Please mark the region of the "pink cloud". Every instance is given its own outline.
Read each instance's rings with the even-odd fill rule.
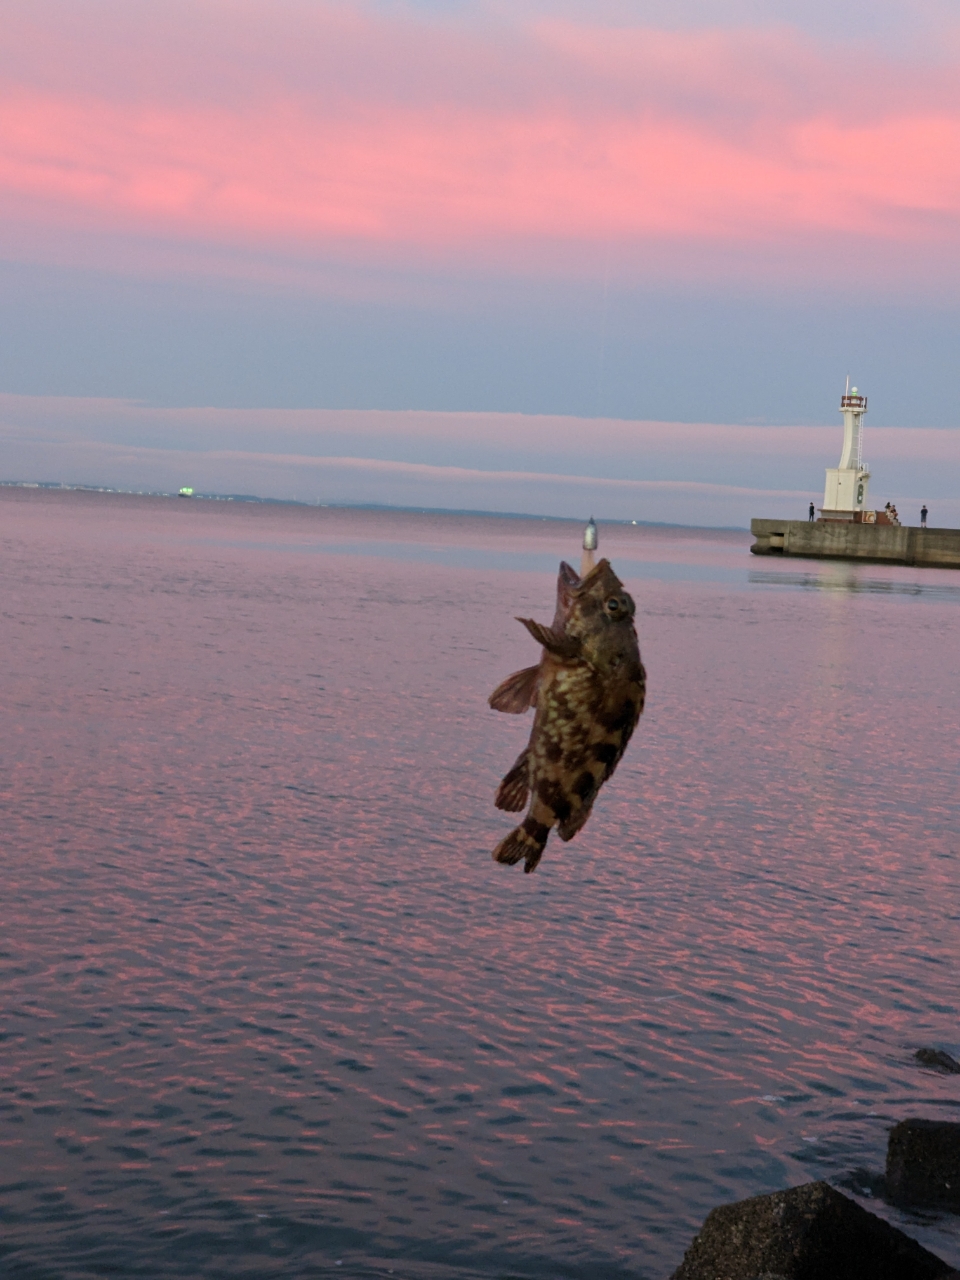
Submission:
[[[825,469],[839,460],[841,426],[783,427],[649,422],[514,414],[323,410],[157,408],[122,400],[0,395],[0,441],[5,477],[172,491],[187,483],[202,491],[245,493],[314,502],[364,502],[572,515],[593,510],[607,518],[667,520],[695,524],[747,524],[752,515],[792,510],[802,517],[811,498],[819,500]],[[960,522],[960,500],[954,480],[960,466],[960,431],[868,426],[865,454],[874,471],[871,492],[880,505],[891,497],[904,513],[927,501],[942,527]],[[486,465],[464,462],[457,441],[483,443]]]
[[[83,32],[82,56],[71,61],[63,35],[21,23],[6,38],[23,46],[19,73],[0,95],[0,218],[7,226],[107,233],[316,257],[344,255],[354,260],[453,262],[573,270],[615,242],[619,265],[640,270],[665,245],[677,253],[760,252],[815,261],[828,272],[858,239],[878,270],[890,270],[890,248],[915,272],[941,273],[944,251],[960,249],[960,67],[894,66],[867,55],[853,62],[790,31],[664,32],[539,23],[494,36],[415,18],[380,18],[353,7],[276,5],[269,38],[258,6],[220,6],[233,20],[218,46],[208,25],[215,5],[182,11],[176,23],[123,27],[127,58],[115,46],[119,17]],[[47,39],[65,73],[58,79],[36,52]],[[131,73],[139,59],[149,60],[142,79]],[[193,24],[197,46],[184,53]]]

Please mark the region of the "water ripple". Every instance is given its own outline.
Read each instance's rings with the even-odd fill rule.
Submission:
[[[960,666],[951,600],[871,591],[783,591],[724,578],[747,541],[631,531],[608,540],[628,558],[691,565],[694,579],[645,577],[636,591],[651,698],[635,742],[576,843],[550,845],[536,876],[510,875],[489,860],[507,820],[492,807],[493,789],[528,732],[525,722],[486,711],[488,690],[534,655],[514,614],[551,615],[552,575],[485,562],[490,540],[526,537],[518,522],[399,521],[398,538],[460,545],[473,568],[379,555],[293,554],[314,518],[345,543],[384,537],[391,517],[65,495],[0,500],[5,586],[0,634],[7,670],[0,743],[3,898],[0,1218],[7,1266],[28,1275],[289,1276],[330,1269],[349,1276],[666,1277],[713,1204],[823,1176],[874,1206],[888,1127],[906,1114],[956,1115],[960,1085],[912,1061],[921,1043],[957,1052],[959,924],[956,696]],[[960,1253],[954,1218],[908,1219],[882,1204],[878,1209],[957,1265]],[[526,554],[541,555],[557,531],[534,526]]]

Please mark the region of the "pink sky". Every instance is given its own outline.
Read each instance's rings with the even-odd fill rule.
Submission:
[[[836,460],[836,403],[848,372],[872,398],[868,427],[957,429],[955,368],[960,323],[960,14],[952,0],[880,0],[859,9],[817,0],[412,0],[37,0],[6,7],[0,43],[0,479],[40,478],[152,488],[194,481],[199,488],[317,499],[597,514],[643,510],[657,519],[727,524],[822,493],[823,468]],[[951,436],[874,436],[884,499],[953,501],[960,462]],[[171,411],[199,405],[234,415],[220,423]],[[834,423],[773,434],[760,424]],[[273,409],[312,411],[309,423]]]
[[[508,22],[442,18],[421,11],[274,0],[267,3],[143,6],[38,2],[6,18],[0,113],[0,228],[9,256],[62,262],[118,255],[110,239],[122,238],[131,265],[145,266],[176,247],[205,256],[220,269],[245,274],[271,255],[303,268],[327,260],[409,267],[450,266],[575,274],[597,272],[613,254],[618,272],[644,276],[753,274],[768,279],[863,277],[905,291],[957,284],[960,259],[960,55],[905,56],[830,42],[787,26],[657,29],[531,14]]]

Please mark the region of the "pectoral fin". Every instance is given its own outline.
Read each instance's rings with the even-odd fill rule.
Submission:
[[[514,714],[521,714],[535,704],[537,695],[537,679],[539,672],[539,664],[518,671],[510,675],[493,691],[488,700],[490,707],[497,711]]]
[[[581,648],[580,641],[575,638],[560,634],[532,619],[517,618],[527,629],[533,638],[549,652],[563,659],[571,659],[578,656]]]

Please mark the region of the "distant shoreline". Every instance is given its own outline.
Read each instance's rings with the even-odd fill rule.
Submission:
[[[514,519],[542,522],[571,523],[586,523],[586,516],[551,516],[531,513],[438,507],[407,506],[381,503],[318,502],[266,497],[249,494],[226,494],[207,492],[194,492],[187,501],[199,500],[302,507],[312,509],[391,511],[429,515],[443,515]],[[0,489],[17,489],[92,493],[163,498],[176,498],[182,496],[177,493],[163,490],[130,490],[107,486],[71,484],[48,481],[0,480]],[[696,530],[730,532],[750,532],[745,526],[691,525],[677,522],[615,519],[597,517],[596,524],[606,526]]]

